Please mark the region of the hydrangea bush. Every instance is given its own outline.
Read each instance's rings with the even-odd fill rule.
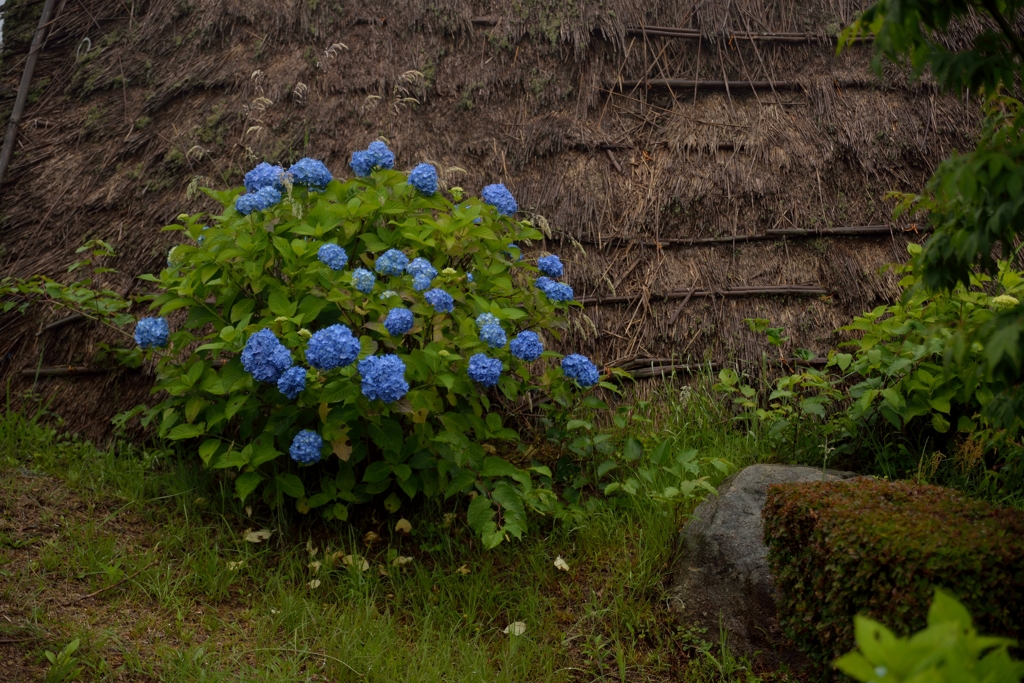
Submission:
[[[138,342],[159,354],[157,388],[167,396],[152,412],[162,436],[193,441],[207,467],[236,470],[235,490],[243,502],[256,494],[275,507],[292,498],[301,513],[316,509],[329,519],[346,519],[351,505],[380,499],[391,512],[418,495],[447,497],[474,492],[467,519],[489,548],[526,530],[528,509],[548,514],[559,509],[546,466],[520,468],[497,456],[491,441],[517,442],[519,435],[504,424],[501,406],[536,391],[563,402],[600,382],[597,367],[581,355],[562,357],[548,348],[565,326],[573,290],[555,279],[564,272],[558,257],[548,257],[539,268],[514,245],[543,237],[527,220],[516,220],[517,203],[504,185],[488,185],[481,199],[464,197],[458,187],[448,197],[438,191],[436,168],[421,163],[409,174],[394,170],[395,156],[379,141],[352,157],[353,179],[336,179],[321,162],[305,158],[288,168],[262,163],[245,176],[246,192],[205,190],[224,207],[220,214],[183,216],[167,229],[181,231],[191,240],[176,247],[174,265],[147,279],[161,290],[151,303],[161,317],[188,308],[186,323],[169,333],[152,319],[139,322]]]

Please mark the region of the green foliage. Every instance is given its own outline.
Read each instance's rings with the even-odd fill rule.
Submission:
[[[136,368],[141,362],[141,353],[130,345],[131,335],[124,331],[124,327],[134,323],[136,319],[128,312],[131,302],[115,291],[99,287],[96,276],[117,272],[102,264],[116,255],[109,243],[97,239],[86,242],[75,252],[86,256],[68,266],[67,273],[82,272],[85,276],[69,284],[58,282],[44,275],[35,275],[28,278],[3,277],[0,281],[0,313],[15,310],[24,313],[33,305],[41,305],[76,313],[112,328],[125,336],[127,345],[114,347],[102,344],[101,351],[111,352],[120,363]]]
[[[546,351],[541,360],[529,365],[502,349],[492,350],[479,338],[475,317],[490,312],[510,330],[532,329],[555,341],[566,324],[563,304],[554,304],[531,285],[536,271],[511,245],[543,237],[530,223],[500,216],[493,207],[454,191],[455,205],[439,193],[426,197],[406,183],[406,174],[383,170],[370,177],[331,183],[323,194],[290,187],[283,201],[269,210],[243,217],[232,208],[239,190],[206,192],[224,205],[223,215],[188,215],[165,229],[181,231],[198,243],[174,248],[174,266],[146,279],[163,291],[151,304],[161,317],[184,308],[187,321],[170,336],[170,351],[159,360],[157,388],[168,395],[147,417],[159,421],[159,435],[196,444],[198,454],[209,468],[234,470],[236,495],[244,501],[257,494],[274,507],[291,498],[301,514],[317,508],[328,519],[346,520],[351,505],[381,498],[390,513],[419,494],[429,497],[471,493],[468,520],[489,548],[527,530],[526,511],[557,515],[562,508],[550,486],[550,470],[538,463],[512,464],[496,453],[519,440],[518,432],[506,426],[502,415],[513,402],[538,394],[553,397],[558,405],[572,405],[577,389],[551,361],[561,356]],[[334,324],[347,325],[360,340],[360,360],[376,353],[395,353],[403,360],[411,389],[401,401],[387,405],[363,397],[355,364],[327,372],[309,370],[305,390],[292,402],[270,384],[259,384],[243,369],[239,355],[251,333],[269,327],[301,364],[310,333]],[[375,256],[391,248],[428,260],[441,272],[435,284],[455,297],[455,312],[440,315],[403,278],[391,278],[367,296],[351,286],[351,270],[333,271],[316,258],[319,245],[336,242],[350,255],[350,267],[373,269]],[[303,427],[320,433],[335,455],[311,467],[297,465],[285,455],[293,436]],[[465,374],[469,356],[484,352],[501,359],[506,366],[495,392],[484,391]],[[417,324],[405,336],[390,336],[382,323],[390,308],[408,307]]]
[[[839,49],[860,34],[873,34],[877,68],[886,60],[894,62],[908,60],[918,75],[928,69],[945,89],[959,91],[969,89],[987,98],[984,123],[975,149],[963,154],[954,154],[939,166],[921,195],[902,195],[895,216],[911,211],[926,212],[935,233],[917,257],[921,288],[946,291],[971,286],[975,270],[991,276],[999,272],[998,254],[1010,261],[1024,223],[1024,104],[1001,93],[1004,88],[1015,93],[1024,63],[1024,44],[1016,32],[1017,15],[1022,3],[1018,0],[881,0],[866,10],[843,34]],[[960,335],[956,364],[968,363],[976,343],[985,349],[979,360],[994,392],[991,414],[1001,428],[1015,426],[1024,404],[1020,383],[1024,369],[1024,307],[1018,304],[1000,313],[984,325]],[[979,29],[972,41],[943,39],[960,19]]]
[[[979,636],[965,607],[944,590],[936,589],[934,599],[928,613],[927,627],[907,638],[900,638],[879,622],[860,616],[854,617],[854,628],[858,649],[836,660],[835,665],[840,671],[863,683],[903,683],[908,680],[923,683],[1016,683],[1024,676],[1024,662],[1012,660],[1007,649],[1017,642],[1004,638]]]
[[[933,292],[922,286],[917,262],[913,261],[899,268],[903,298],[893,305],[881,306],[854,319],[844,330],[856,334],[855,339],[843,345],[848,352],[831,352],[825,370],[803,369],[781,377],[766,399],[730,369],[721,370],[718,389],[734,396],[743,418],[766,429],[765,441],[773,448],[807,460],[827,442],[825,457],[831,453],[849,460],[857,457],[865,442],[875,443],[881,451],[892,446],[920,448],[927,440],[933,449],[957,450],[969,441],[987,454],[987,464],[1003,490],[1019,490],[1024,484],[1024,458],[1017,440],[1021,424],[1016,414],[1006,414],[1007,402],[997,400],[1002,381],[986,369],[986,355],[992,347],[969,341],[981,335],[1024,296],[1024,273],[999,260],[996,275],[972,274],[969,286],[957,285],[951,290]],[[912,256],[920,255],[921,247],[911,244],[908,248]],[[915,455],[910,467],[919,464]]]
[[[983,627],[992,632],[1018,637],[1024,630],[1024,538],[1024,513],[968,500],[950,489],[862,478],[854,480],[771,486],[763,512],[768,561],[778,588],[780,621],[789,636],[813,659],[823,666],[854,644],[850,615],[861,613],[902,631],[922,628],[931,591],[938,586],[947,587],[971,609]]]
[[[81,675],[82,670],[77,665],[77,659],[73,654],[78,650],[80,643],[77,638],[69,642],[58,654],[48,650],[44,654],[50,665],[45,677],[45,683],[66,683],[75,679]]]

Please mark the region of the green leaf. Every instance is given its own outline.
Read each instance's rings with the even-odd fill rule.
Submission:
[[[203,435],[205,428],[205,423],[200,423],[196,425],[184,424],[174,427],[166,437],[171,440],[180,440],[190,438],[194,438]]]
[[[304,487],[301,480],[297,475],[290,473],[281,473],[276,476],[275,479],[280,491],[293,498],[302,498],[305,494]]]
[[[288,299],[287,293],[282,289],[278,288],[271,291],[269,296],[268,303],[271,312],[275,315],[291,318],[295,315],[297,305]]]
[[[235,480],[235,490],[240,500],[244,503],[246,499],[257,487],[264,478],[257,472],[247,472],[239,475]]]
[[[363,481],[372,483],[382,481],[389,477],[392,472],[392,467],[389,463],[382,461],[377,461],[369,464],[364,473]]]
[[[503,459],[498,457],[489,457],[485,459],[483,468],[480,473],[481,476],[492,478],[506,476],[515,476],[518,472],[517,468]]]
[[[626,460],[633,461],[637,461],[643,456],[644,448],[641,442],[635,438],[631,437],[627,439],[624,447],[623,456]]]

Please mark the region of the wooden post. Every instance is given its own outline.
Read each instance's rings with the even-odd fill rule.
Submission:
[[[45,29],[48,25],[54,8],[55,0],[46,0],[42,12],[27,59],[25,67],[13,110],[7,126],[3,147],[0,153],[0,184],[2,184],[7,167],[13,154],[17,131],[26,102],[38,57],[45,35]]]

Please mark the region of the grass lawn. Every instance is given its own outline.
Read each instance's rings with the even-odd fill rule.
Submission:
[[[104,450],[64,435],[52,420],[6,411],[0,425],[0,681],[461,681],[707,681],[781,676],[776,672],[755,674],[719,648],[717,634],[701,634],[681,623],[666,600],[675,537],[696,499],[673,505],[643,497],[591,500],[571,523],[538,520],[527,539],[484,552],[464,524],[464,501],[408,507],[393,515],[371,510],[351,524],[331,526],[312,518],[297,524],[294,515],[278,516],[264,507],[244,508],[231,497],[232,483],[197,467],[198,459],[120,442]],[[739,467],[756,460],[752,443],[723,427],[722,407],[712,399],[669,402],[647,429]],[[63,670],[81,669],[76,679],[46,660],[76,639],[80,643]],[[257,544],[246,540],[246,532],[268,529],[273,535]],[[395,531],[399,519],[408,520],[412,533]],[[715,484],[725,475],[709,468]],[[555,567],[561,557],[569,571]]]

